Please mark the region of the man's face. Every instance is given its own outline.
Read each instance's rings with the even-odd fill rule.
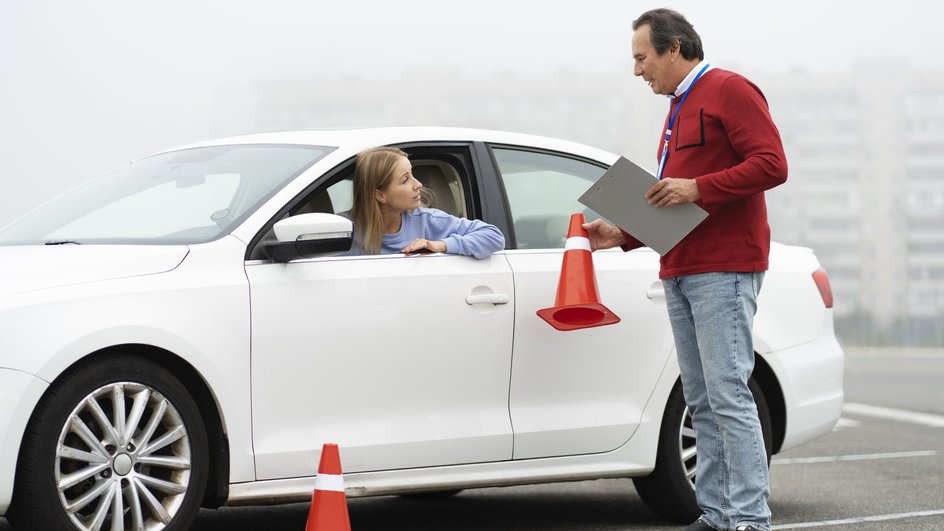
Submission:
[[[667,95],[673,94],[679,83],[673,81],[670,69],[672,50],[667,50],[662,55],[658,54],[650,41],[650,25],[642,25],[634,33],[632,39],[632,51],[634,63],[634,75],[643,77],[655,94]]]

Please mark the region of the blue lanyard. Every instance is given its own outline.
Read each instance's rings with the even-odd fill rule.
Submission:
[[[699,72],[694,79],[691,84],[681,97],[678,105],[675,110],[671,115],[665,134],[665,138],[656,177],[660,180],[662,179],[668,154],[670,139],[674,123],[681,108],[695,84],[711,65],[707,63]],[[670,111],[671,109],[671,100],[670,102]]]

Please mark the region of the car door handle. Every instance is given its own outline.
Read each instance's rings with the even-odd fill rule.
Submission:
[[[666,295],[664,289],[659,282],[658,285],[654,284],[646,291],[646,297],[652,300],[659,299],[665,299]]]
[[[486,293],[482,294],[476,294],[468,295],[465,300],[468,305],[488,303],[495,304],[506,304],[510,302],[510,298],[508,294],[494,293]]]

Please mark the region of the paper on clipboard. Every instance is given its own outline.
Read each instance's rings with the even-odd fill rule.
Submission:
[[[688,204],[657,208],[649,205],[645,198],[645,193],[658,180],[652,174],[622,156],[621,157],[577,200],[598,213],[657,252],[662,255],[668,252],[703,220],[708,216],[707,212],[695,204]]]

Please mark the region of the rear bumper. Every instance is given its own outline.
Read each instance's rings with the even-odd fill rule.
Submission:
[[[0,431],[0,515],[6,514],[12,498],[17,460],[23,435],[30,416],[36,404],[48,386],[47,382],[27,373],[10,369],[0,368],[0,426],[4,427]]]
[[[778,376],[786,404],[786,424],[785,435],[781,450],[786,450],[828,433],[839,419],[844,396],[843,387],[844,354],[833,332],[831,312],[823,333],[815,341],[765,354],[764,358]]]

